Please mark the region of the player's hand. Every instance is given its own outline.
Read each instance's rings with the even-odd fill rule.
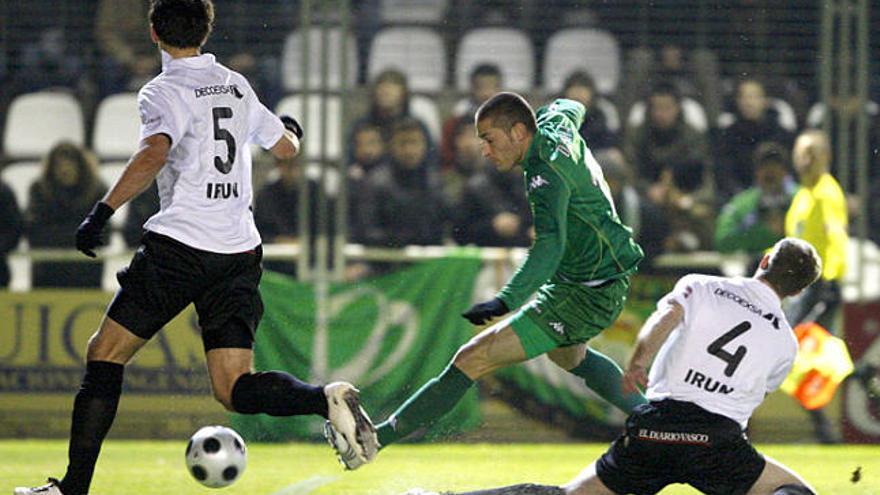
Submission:
[[[303,137],[304,133],[303,129],[297,120],[291,116],[287,115],[282,115],[279,117],[285,128],[294,134],[300,141]]]
[[[638,365],[630,365],[624,373],[623,376],[622,388],[625,393],[639,393],[647,387],[648,380],[646,368]]]
[[[105,203],[99,201],[85,218],[78,228],[76,234],[76,248],[88,256],[93,258],[97,256],[93,250],[97,247],[105,245],[107,243],[101,234],[109,218],[114,214],[115,210]]]
[[[509,312],[509,310],[504,302],[497,297],[492,300],[474,305],[461,315],[475,325],[481,325],[490,320],[496,317],[501,316]]]

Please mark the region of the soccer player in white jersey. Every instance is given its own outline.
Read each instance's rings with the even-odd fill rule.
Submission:
[[[664,297],[643,327],[624,376],[624,388],[631,392],[644,385],[649,403],[637,406],[626,422],[625,431],[600,458],[566,486],[522,485],[468,493],[460,495],[575,495],[653,494],[674,483],[687,483],[707,494],[804,495],[816,493],[806,481],[783,465],[758,453],[746,438],[745,430],[749,417],[766,395],[778,388],[792,367],[798,348],[796,337],[782,313],[781,300],[802,291],[816,280],[821,272],[821,261],[812,245],[800,239],[786,238],[778,242],[770,253],[764,256],[753,278],[688,275],[680,279],[672,292]]]
[[[162,56],[162,72],[142,88],[137,99],[142,123],[139,150],[132,156],[122,176],[80,225],[76,234],[76,247],[94,258],[93,249],[103,244],[102,231],[113,212],[157,180],[161,210],[145,223],[143,241],[128,267],[118,273],[120,286],[97,332],[88,340],[86,374],[74,401],[67,473],[63,478],[38,488],[15,488],[14,495],[84,495],[88,492],[101,444],[115,417],[122,386],[124,366],[149,339],[190,303],[196,304],[212,389],[217,400],[228,410],[248,414],[263,413],[276,416],[318,414],[326,418],[344,435],[351,449],[346,455],[371,458],[376,452],[375,430],[360,406],[356,389],[346,382],[336,382],[323,387],[307,384],[282,371],[253,372],[254,334],[263,311],[258,285],[261,275],[261,242],[250,208],[252,197],[250,143],[258,144],[280,159],[296,156],[302,131],[292,118],[279,119],[261,104],[245,78],[215,61],[214,55],[200,53],[213,24],[213,6],[210,0],[152,0],[150,10],[151,36]]]

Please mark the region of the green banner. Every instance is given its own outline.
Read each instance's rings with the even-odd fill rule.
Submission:
[[[339,380],[349,381],[359,388],[364,406],[375,422],[383,420],[412,393],[446,366],[456,350],[472,336],[473,328],[458,314],[471,303],[474,282],[481,266],[479,259],[464,256],[420,263],[391,274],[364,282],[330,285],[325,325],[319,325],[314,293],[321,287],[298,282],[281,274],[266,273],[260,286],[266,309],[256,340],[255,363],[259,370],[285,370],[305,381],[323,383]],[[248,416],[233,414],[233,426],[248,439],[278,441],[296,438],[314,438],[320,436],[323,421],[313,417],[280,418],[263,415]],[[426,434],[432,437],[476,426],[480,420],[476,390],[471,390],[451,413],[447,415]]]

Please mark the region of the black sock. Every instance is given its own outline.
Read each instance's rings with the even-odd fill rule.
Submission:
[[[66,474],[60,482],[61,491],[66,495],[87,495],[102,443],[114,420],[116,413],[122,386],[124,366],[120,364],[100,361],[87,362],[86,372],[74,402],[69,448],[69,463]]]
[[[322,387],[308,384],[297,379],[289,373],[278,371],[268,371],[243,374],[236,382],[232,391],[232,403],[235,410],[240,413],[247,414],[264,413],[273,416],[285,416],[317,414],[327,418],[328,414],[327,400]]]

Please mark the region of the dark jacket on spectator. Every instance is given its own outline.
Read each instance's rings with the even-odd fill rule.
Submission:
[[[757,145],[763,142],[776,142],[790,149],[793,144],[793,135],[778,124],[778,112],[772,108],[768,108],[762,121],[747,120],[737,116],[735,121],[728,127],[721,130],[717,147],[718,167],[717,180],[722,198],[728,198],[734,194],[748,188],[752,185],[754,174],[754,159],[753,155]]]
[[[22,216],[18,206],[13,191],[5,184],[0,182],[0,218],[3,218],[0,222],[0,258],[0,288],[9,286],[10,272],[7,260],[7,255],[17,247],[21,236],[23,227]]]
[[[458,244],[501,247],[526,246],[531,244],[528,230],[532,223],[522,174],[500,172],[490,165],[486,164],[483,169],[476,172],[467,180],[460,201],[452,213],[453,220],[452,237]],[[511,237],[503,237],[496,232],[493,226],[493,218],[502,213],[512,213],[520,218],[520,228],[516,235]]]
[[[708,162],[708,144],[704,135],[686,123],[680,115],[676,126],[668,130],[655,129],[648,122],[630,131],[630,135],[625,143],[624,152],[628,161],[634,165],[637,175],[637,181],[644,184],[656,182],[664,168],[676,169],[678,165],[692,161]]]

